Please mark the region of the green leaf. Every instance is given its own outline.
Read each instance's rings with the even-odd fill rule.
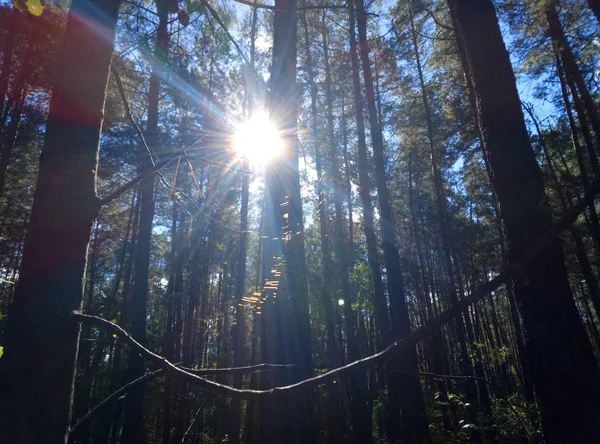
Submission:
[[[4,347],[0,346],[0,357],[2,357],[3,353],[3,348]]]

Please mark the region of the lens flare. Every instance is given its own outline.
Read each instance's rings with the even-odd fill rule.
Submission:
[[[280,154],[283,147],[283,143],[278,130],[275,126],[269,119],[267,114],[263,112],[255,115],[249,120],[238,125],[235,132],[234,139],[234,148],[238,155],[242,157],[246,157],[251,164],[258,165],[264,165]]]

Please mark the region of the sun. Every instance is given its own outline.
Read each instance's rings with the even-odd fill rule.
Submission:
[[[280,154],[283,146],[283,142],[276,127],[270,120],[266,112],[262,112],[255,115],[250,119],[238,125],[236,128],[233,141],[235,150],[240,157],[246,157],[250,164],[259,165],[264,165]]]

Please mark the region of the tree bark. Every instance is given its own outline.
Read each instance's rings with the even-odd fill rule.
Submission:
[[[296,62],[297,58],[297,0],[276,0],[273,25],[273,62],[270,81],[269,114],[280,133],[283,146],[281,155],[269,164],[265,175],[266,205],[266,237],[264,247],[263,268],[267,283],[279,282],[275,285],[266,285],[263,289],[263,305],[278,305],[279,319],[267,320],[285,326],[285,331],[279,328],[262,336],[271,355],[288,363],[295,363],[300,365],[289,371],[286,378],[290,382],[307,378],[313,375],[306,261],[304,246],[303,220],[298,167]],[[291,397],[286,394],[271,397],[263,402],[261,421],[263,437],[272,436],[271,442],[312,442],[315,438],[313,411],[310,400],[312,393],[302,393]],[[263,323],[268,316],[275,314],[264,311]],[[272,337],[276,330],[282,334],[281,338]],[[272,273],[272,266],[280,268],[278,272]],[[265,411],[269,411],[272,417],[265,417]],[[283,260],[274,260],[273,255]],[[269,223],[273,229],[268,230]]]
[[[394,341],[410,334],[411,330],[408,308],[406,301],[399,253],[396,244],[396,228],[390,196],[387,184],[383,135],[381,125],[379,121],[368,45],[366,15],[364,0],[352,0],[357,9],[357,20],[360,52],[366,95],[366,102],[368,111],[375,169],[375,181],[378,195],[383,253],[386,270],[392,336]],[[387,376],[389,380],[393,381],[400,393],[392,388],[388,391],[390,404],[388,431],[388,438],[393,442],[399,441],[402,436],[407,443],[425,441],[429,434],[428,422],[418,371],[416,348],[412,347],[397,361],[390,361],[389,367],[405,372]],[[402,421],[398,421],[398,406],[402,412]]]
[[[307,11],[304,9],[302,16],[303,25],[306,63],[306,71],[308,76],[310,89],[310,110],[311,132],[315,154],[315,166],[317,177],[317,204],[319,219],[319,229],[321,244],[321,272],[322,285],[320,289],[321,294],[320,298],[325,317],[326,343],[326,360],[328,368],[335,368],[341,365],[340,357],[335,335],[335,307],[333,303],[334,289],[333,281],[334,271],[328,228],[329,219],[328,204],[329,197],[326,191],[324,173],[324,159],[321,149],[321,142],[319,135],[318,113],[317,109],[318,93],[315,81],[316,75],[313,65],[310,41],[310,34],[307,17]],[[328,385],[327,393],[328,431],[328,442],[333,443],[343,442],[343,430],[340,385],[337,381],[331,381]]]
[[[329,167],[326,171],[331,178],[332,193],[334,205],[334,247],[337,258],[337,273],[341,283],[345,331],[346,335],[346,350],[347,362],[352,362],[361,358],[358,340],[358,331],[356,314],[353,308],[354,298],[350,282],[349,272],[351,264],[352,249],[350,245],[351,239],[346,239],[343,209],[344,184],[341,173],[335,134],[333,107],[332,79],[328,44],[326,23],[327,13],[323,10],[323,21],[321,30],[325,75],[325,79],[327,118],[327,129],[329,149]],[[350,411],[352,427],[355,442],[367,444],[372,441],[372,427],[371,422],[372,402],[369,398],[367,391],[367,382],[365,373],[349,375],[347,387],[349,394]],[[343,128],[343,142],[347,139],[346,129]],[[349,198],[349,212],[352,212],[352,205]]]
[[[484,150],[489,158],[492,184],[499,200],[502,217],[506,225],[510,260],[515,261],[536,242],[552,224],[551,213],[547,204],[542,175],[529,140],[512,69],[491,0],[449,0],[450,9],[457,25],[456,32],[465,47],[467,74],[472,80],[477,124],[483,137]],[[533,380],[540,407],[545,438],[549,442],[584,441],[600,433],[600,424],[595,419],[598,415],[598,368],[589,341],[575,305],[565,269],[560,243],[556,240],[515,281],[515,292],[528,336]]]
[[[98,149],[103,117],[104,99],[114,42],[114,35],[120,0],[75,0],[69,13],[66,33],[57,68],[31,217],[25,242],[22,264],[5,340],[5,352],[1,362],[2,403],[0,436],[4,442],[66,442],[70,420],[75,367],[80,327],[71,315],[72,311],[81,309],[88,246],[92,225],[99,211],[99,202],[95,187]],[[39,365],[44,356],[52,358]]]
[[[152,233],[152,224],[154,216],[155,202],[154,196],[156,176],[152,175],[142,181],[139,186],[140,200],[140,214],[138,234],[138,243],[135,260],[135,269],[132,300],[130,334],[144,346],[146,342],[146,326],[149,273]],[[168,13],[166,0],[156,0],[156,5],[159,18],[159,23],[157,31],[157,43],[150,80],[147,130],[148,146],[152,149],[158,145],[158,121],[160,77],[166,55],[168,40],[168,32],[167,25]],[[123,426],[122,442],[134,442],[142,444],[146,440],[143,421],[143,404],[146,383],[141,383],[134,386],[128,394]],[[134,350],[130,350],[128,369],[128,382],[143,376],[145,369],[144,359]],[[142,171],[151,169],[153,165],[149,153],[143,153]]]

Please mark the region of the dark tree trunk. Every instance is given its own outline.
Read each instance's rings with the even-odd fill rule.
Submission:
[[[598,0],[587,0],[588,5],[599,22],[600,22],[600,1]]]
[[[250,175],[245,173],[242,178],[242,193],[240,213],[241,214],[239,247],[234,299],[235,303],[235,324],[232,329],[234,361],[234,367],[244,366],[244,340],[246,336],[246,316],[242,300],[246,287],[246,274],[248,239],[248,212]],[[241,398],[234,396],[231,401],[231,414],[230,437],[232,444],[240,443],[241,419]],[[250,68],[254,70],[255,52],[255,43],[258,10],[254,7],[252,13],[251,31]],[[251,83],[247,89],[248,109],[248,115],[252,116],[254,106],[253,93],[253,84]],[[233,386],[241,389],[243,382],[242,373],[233,375]],[[243,158],[242,169],[249,170],[248,158]]]
[[[450,9],[457,25],[457,36],[465,47],[467,74],[472,81],[477,121],[492,172],[491,180],[499,201],[502,217],[506,225],[510,260],[514,261],[531,248],[552,223],[551,213],[547,204],[542,175],[529,140],[509,56],[504,45],[493,4],[490,0],[449,0]],[[587,336],[575,305],[565,269],[560,243],[556,241],[542,252],[536,261],[515,280],[515,295],[518,301],[529,340],[529,351],[533,380],[541,410],[544,434],[548,442],[562,442],[585,441],[600,432],[600,424],[596,419],[598,415],[598,368]]]
[[[357,20],[360,50],[366,93],[366,101],[370,120],[370,130],[375,168],[375,181],[378,195],[383,253],[387,279],[388,295],[390,302],[390,315],[392,335],[393,340],[398,340],[410,334],[411,330],[408,308],[406,301],[399,254],[396,244],[396,229],[386,176],[386,168],[382,130],[377,111],[375,92],[370,62],[367,34],[366,12],[363,0],[354,0],[357,10]],[[387,376],[396,391],[390,387],[389,394],[390,405],[388,431],[388,439],[396,443],[402,436],[407,443],[420,442],[428,438],[429,432],[428,423],[423,396],[418,375],[418,366],[416,348],[412,347],[397,361],[392,361],[388,364],[391,368],[403,372]],[[398,421],[399,407],[402,412],[402,421]]]
[[[100,209],[95,187],[99,141],[103,117],[104,99],[113,48],[115,30],[120,0],[75,0],[69,14],[66,33],[57,68],[31,217],[26,238],[21,269],[4,345],[5,352],[1,362],[2,383],[1,440],[8,443],[66,442],[70,420],[75,366],[80,328],[71,315],[72,311],[81,309],[88,246],[92,225]],[[44,356],[53,356],[41,366],[39,358]]]
[[[281,334],[281,338],[274,338],[271,331],[262,337],[271,353],[285,362],[300,364],[297,368],[289,371],[286,379],[293,382],[312,376],[312,360],[306,265],[298,164],[296,63],[297,57],[297,0],[276,0],[273,25],[273,64],[271,72],[269,106],[270,117],[280,132],[283,146],[281,155],[269,164],[265,178],[267,225],[272,224],[272,229],[265,234],[271,239],[265,239],[263,265],[266,281],[279,283],[265,286],[263,293],[264,304],[274,306],[279,313],[279,319],[272,319],[262,322],[281,322],[286,331],[277,328]],[[312,393],[302,393],[292,396],[285,394],[265,400],[261,421],[263,437],[272,436],[272,442],[312,442],[315,438],[313,410],[310,400]],[[270,271],[279,267],[280,276]],[[264,311],[263,318],[275,314]],[[274,261],[273,256],[281,257],[282,261]],[[264,416],[266,411],[270,412],[271,417]],[[272,340],[276,340],[277,344],[268,344]]]
[[[323,10],[323,23],[321,28],[323,53],[324,58],[327,116],[327,129],[329,149],[329,168],[325,170],[331,178],[332,192],[335,213],[334,226],[334,246],[338,260],[337,267],[337,273],[341,282],[345,330],[346,334],[346,348],[347,362],[357,361],[361,356],[358,341],[358,331],[356,314],[352,307],[354,297],[350,282],[349,271],[351,264],[352,250],[350,246],[351,239],[346,239],[344,224],[344,216],[342,206],[345,186],[341,175],[335,134],[333,108],[332,80],[328,46],[326,22],[327,14]],[[372,431],[371,418],[372,404],[367,392],[366,373],[357,373],[349,376],[347,387],[349,394],[351,421],[355,442],[367,444],[372,441]],[[345,128],[343,128],[343,139],[345,143],[347,137]],[[350,213],[353,205],[348,201]]]
[[[581,72],[578,66],[568,41],[561,26],[555,0],[548,0],[546,4],[545,12],[548,25],[548,33],[552,41],[553,46],[557,52],[561,62],[576,105],[583,129],[586,113],[597,140],[600,140],[600,116],[597,105],[591,96]],[[593,170],[596,171],[598,164],[597,153],[592,141],[586,140],[589,155]]]
[[[589,294],[596,312],[600,317],[600,288],[594,273],[584,245],[581,233],[577,227],[571,226],[569,230],[573,239],[575,253],[588,288]],[[559,181],[551,158],[537,119],[531,110],[526,108],[535,126],[539,141],[547,162],[547,166],[559,200],[562,212],[565,213],[571,209],[567,198],[564,194],[563,190]]]
[[[458,303],[456,282],[459,272],[455,275],[451,255],[451,226],[446,205],[446,196],[440,164],[438,148],[435,142],[432,114],[427,93],[417,36],[417,31],[415,27],[412,11],[410,11],[410,23],[413,47],[426,121],[429,150],[433,180],[437,220],[442,244],[442,251],[443,267],[448,278],[448,293],[450,304],[455,307]],[[463,316],[456,316],[455,325],[460,347],[460,369],[462,375],[473,375],[473,368],[468,350],[467,337]],[[475,380],[466,380],[466,397],[473,404],[477,402],[478,394]],[[464,319],[468,321],[468,312],[464,311]]]
[[[154,192],[156,178],[154,174],[142,181],[139,186],[140,200],[140,214],[138,234],[138,243],[135,259],[135,272],[132,297],[130,333],[142,346],[146,344],[146,328],[147,306],[149,273],[152,233],[152,226],[155,205]],[[154,65],[150,79],[147,132],[149,148],[153,150],[158,144],[158,118],[161,66],[165,59],[168,42],[167,16],[168,14],[166,0],[155,0],[159,19]],[[143,405],[145,389],[145,383],[134,385],[128,393],[125,412],[121,442],[126,443],[133,442],[142,444],[146,441],[143,420]],[[130,349],[127,374],[129,382],[144,375],[145,367],[144,360],[136,350]],[[152,162],[149,153],[143,153],[142,171],[149,171],[152,167]],[[145,146],[140,149],[145,150]]]
[[[176,286],[178,263],[179,241],[177,226],[178,228],[178,203],[174,201],[172,212],[171,245],[169,275],[169,280],[166,295],[166,323],[163,338],[163,356],[172,363],[174,359],[174,299],[176,290]],[[169,444],[171,441],[172,394],[173,382],[170,377],[165,377],[165,390],[163,399],[162,426],[162,438],[163,444]]]
[[[341,365],[340,357],[335,335],[335,307],[333,303],[333,282],[334,270],[328,228],[329,218],[328,203],[329,197],[327,193],[324,181],[324,159],[321,149],[321,141],[318,136],[319,132],[317,104],[318,98],[317,86],[315,82],[316,74],[313,65],[307,16],[306,9],[302,15],[305,48],[306,66],[310,89],[310,110],[311,132],[315,154],[315,165],[317,177],[317,193],[320,237],[321,243],[321,257],[322,285],[320,289],[321,295],[321,301],[325,317],[326,343],[326,360],[328,368],[335,368]],[[327,385],[328,439],[330,443],[343,442],[343,429],[340,384],[332,379]]]
[[[353,6],[349,9],[350,19],[350,49],[354,94],[354,106],[357,130],[358,142],[357,146],[358,154],[359,191],[363,213],[363,226],[367,247],[367,253],[373,286],[376,328],[384,343],[391,341],[391,332],[387,307],[387,302],[385,296],[374,224],[374,218],[371,197],[371,190],[366,142],[364,118],[364,100],[361,90],[355,27],[355,10]]]

